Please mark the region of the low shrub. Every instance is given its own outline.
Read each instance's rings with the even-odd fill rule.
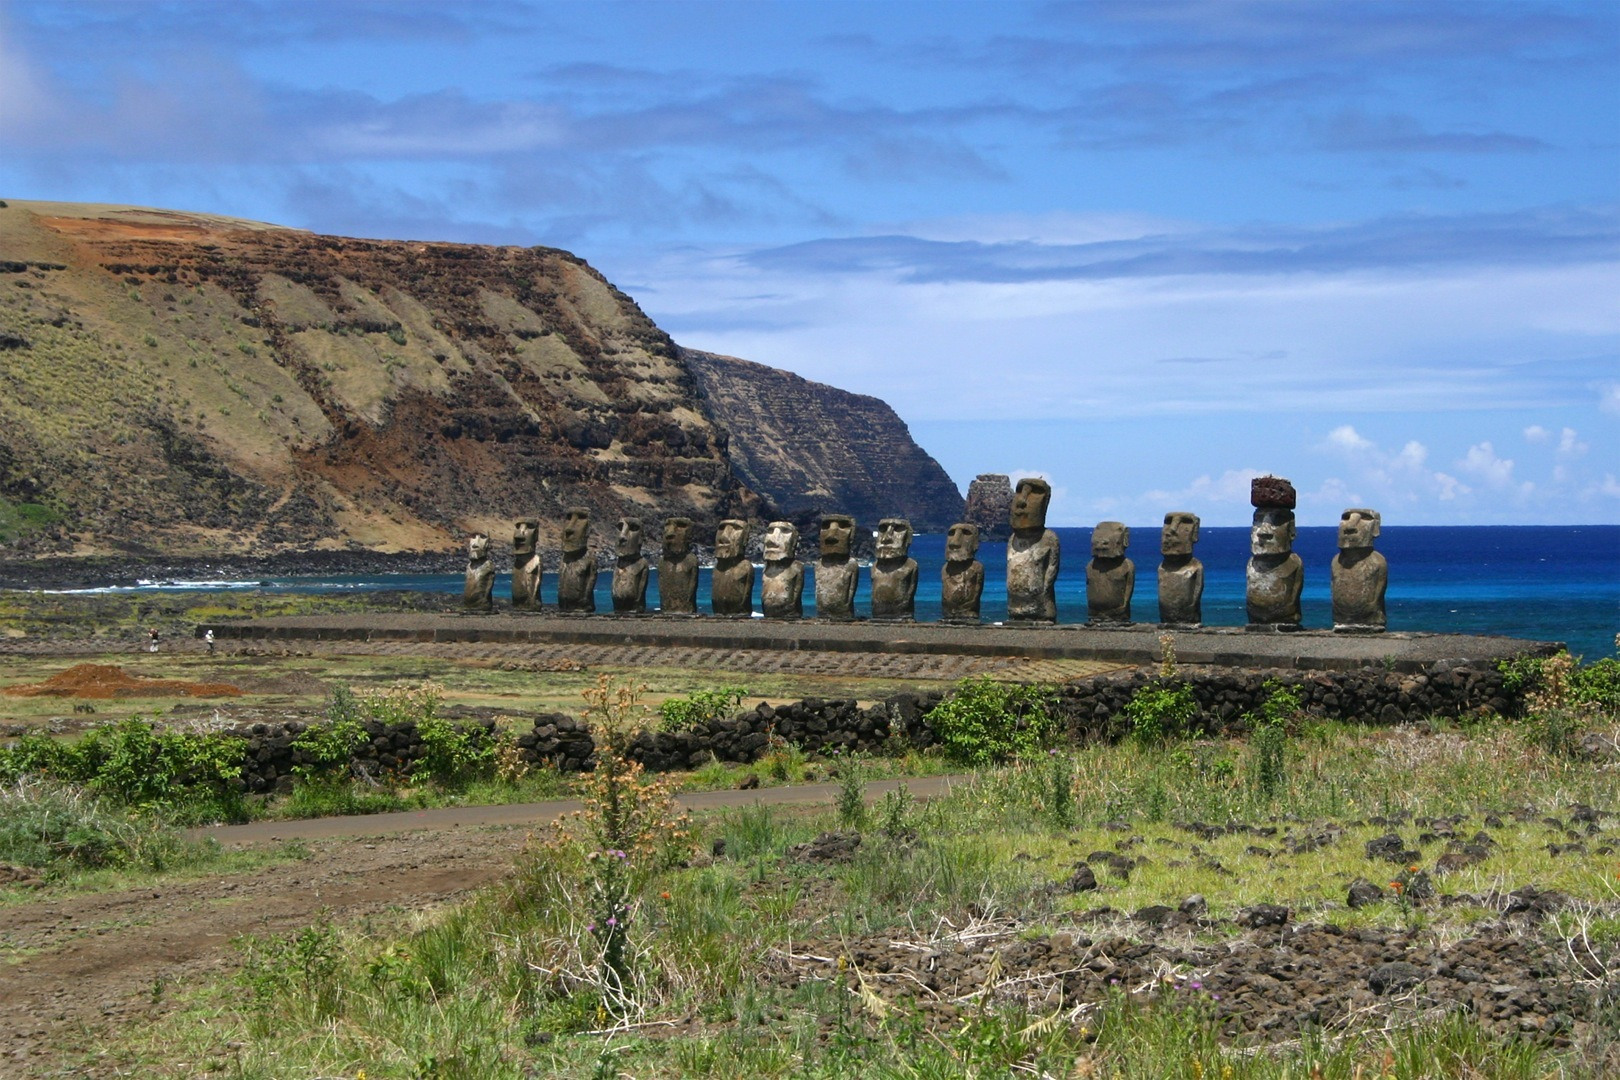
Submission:
[[[685,731],[716,720],[727,719],[738,709],[747,691],[743,686],[727,685],[715,689],[697,691],[684,698],[671,698],[658,705],[659,719],[658,729],[663,732]]]
[[[960,681],[949,695],[925,717],[948,759],[972,766],[989,765],[1038,750],[1055,736],[1059,727],[1053,711],[1057,697],[1048,686],[1001,683],[984,676]]]
[[[188,844],[174,829],[145,815],[132,814],[127,808],[112,805],[80,787],[44,779],[25,777],[0,785],[0,861],[44,871],[48,876],[66,870],[112,868],[166,869],[206,850],[206,845]]]
[[[1145,745],[1153,745],[1187,734],[1198,714],[1199,708],[1191,687],[1183,683],[1160,683],[1139,688],[1122,710],[1131,727],[1131,737]]]

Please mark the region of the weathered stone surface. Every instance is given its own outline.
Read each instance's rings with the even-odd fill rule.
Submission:
[[[1059,571],[1060,545],[1057,535],[1044,527],[1052,489],[1045,480],[1026,478],[1018,482],[1009,514],[1009,524],[1012,533],[1007,546],[1007,600],[1009,622],[1051,623],[1056,621],[1055,582]]]
[[[617,522],[616,563],[611,584],[611,597],[614,611],[620,613],[637,613],[646,611],[646,596],[650,567],[643,553],[644,531],[641,520],[632,518],[622,518]]]
[[[1131,620],[1131,606],[1135,581],[1134,563],[1126,555],[1130,537],[1129,528],[1120,522],[1106,521],[1098,524],[1091,537],[1092,557],[1087,566],[1087,601],[1089,622],[1105,624],[1129,624]]]
[[[855,617],[854,600],[859,578],[859,565],[853,554],[853,545],[856,523],[852,515],[828,514],[821,517],[819,536],[820,557],[814,567],[816,612],[818,617],[833,619],[851,619]]]
[[[1296,492],[1290,481],[1281,477],[1267,475],[1253,478],[1251,482],[1251,505],[1257,509],[1284,509],[1292,511],[1296,506]]]
[[[513,565],[511,586],[512,606],[520,610],[538,610],[542,605],[541,589],[542,573],[542,560],[538,548],[539,523],[537,519],[529,518],[514,522],[513,545]]]
[[[882,401],[806,380],[794,374],[735,358],[685,349],[680,352],[697,383],[706,413],[730,431],[728,453],[741,481],[775,505],[781,517],[809,524],[814,514],[832,507],[868,521],[890,514],[907,517],[922,529],[942,529],[962,515],[963,497],[940,465],[914,442],[904,422]]]
[[[802,598],[804,579],[804,566],[796,557],[799,536],[797,528],[791,522],[777,521],[767,527],[763,540],[764,571],[762,576],[761,595],[762,610],[766,618],[789,619],[801,619],[803,612]]]
[[[1387,622],[1385,599],[1388,577],[1387,562],[1382,554],[1374,550],[1374,541],[1381,533],[1381,516],[1376,510],[1353,508],[1342,512],[1338,533],[1339,552],[1331,563],[1332,616],[1335,630],[1343,632],[1376,632],[1385,629]]]
[[[979,525],[968,522],[959,522],[948,528],[946,544],[946,558],[941,577],[942,585],[941,600],[943,621],[976,623],[980,621],[981,600],[984,583],[984,566],[976,557],[980,539]]]
[[[658,576],[660,609],[663,613],[684,614],[697,614],[696,598],[698,586],[699,561],[692,547],[692,519],[674,516],[664,523],[663,542]]]
[[[711,581],[711,610],[716,616],[749,617],[752,613],[755,571],[746,554],[746,549],[749,527],[747,522],[739,519],[728,519],[720,522],[717,528],[715,544],[715,561]]]
[[[880,522],[876,542],[876,557],[871,570],[872,588],[872,615],[874,619],[911,621],[915,616],[915,600],[918,578],[918,566],[916,560],[908,556],[913,533],[910,522],[899,518],[885,518]]]
[[[594,595],[598,569],[594,554],[589,549],[590,511],[583,507],[574,507],[565,512],[562,530],[562,559],[559,574],[559,610],[565,612],[593,613],[596,609]]]
[[[1257,628],[1298,629],[1302,621],[1300,601],[1304,582],[1303,562],[1291,549],[1295,533],[1294,513],[1290,510],[1261,508],[1255,511],[1251,528],[1251,556],[1246,573],[1247,614],[1249,625]]]
[[[1164,624],[1181,627],[1195,627],[1201,625],[1201,600],[1204,584],[1204,566],[1192,553],[1199,536],[1200,520],[1197,515],[1182,510],[1165,514],[1161,537],[1161,563],[1158,570],[1159,621]]]
[[[463,604],[466,609],[485,611],[493,609],[492,592],[495,574],[494,567],[489,555],[489,536],[479,533],[469,538],[468,545],[469,556],[465,574]]]
[[[962,520],[979,528],[981,536],[993,539],[1003,539],[1010,535],[1009,516],[1012,508],[1013,490],[1010,478],[1005,474],[980,474],[970,483]]]

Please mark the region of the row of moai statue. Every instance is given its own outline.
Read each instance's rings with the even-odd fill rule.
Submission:
[[[1258,629],[1298,629],[1302,623],[1303,562],[1293,551],[1295,491],[1286,479],[1260,476],[1251,485],[1253,516],[1246,594],[1249,626]],[[1045,525],[1052,488],[1043,480],[1028,477],[1017,484],[1009,514],[1006,583],[1008,621],[1015,623],[1056,623],[1060,538]],[[1376,510],[1348,509],[1340,516],[1338,553],[1330,570],[1334,629],[1351,633],[1384,630],[1387,562],[1372,546],[1382,524]],[[1158,572],[1159,622],[1169,627],[1192,628],[1202,625],[1203,564],[1193,554],[1201,519],[1190,511],[1165,514]],[[1101,626],[1130,624],[1135,565],[1126,555],[1131,534],[1122,522],[1101,522],[1092,533],[1092,557],[1087,566],[1088,621]],[[903,518],[881,520],[871,570],[871,617],[877,620],[913,620],[919,567],[909,554],[913,531]],[[852,551],[856,524],[849,515],[829,514],[820,519],[819,559],[813,565],[816,616],[836,620],[854,619],[860,567]],[[763,615],[776,619],[801,619],[806,568],[798,559],[799,531],[791,522],[770,522],[763,536],[763,571],[757,575]],[[753,613],[756,571],[746,553],[749,523],[731,518],[717,525],[709,606],[716,617],[748,617]],[[941,580],[942,621],[954,623],[979,623],[985,569],[976,556],[981,536],[976,525],[958,522],[948,530]],[[659,610],[665,614],[697,615],[698,568],[690,518],[667,519],[659,564]],[[563,521],[558,610],[594,613],[597,561],[589,546],[589,510],[568,510]],[[611,593],[615,613],[646,612],[650,564],[643,551],[644,529],[639,519],[619,519]],[[541,560],[537,548],[539,522],[526,518],[515,523],[512,604],[519,610],[540,609]],[[491,610],[494,572],[485,535],[471,538],[463,603],[471,610]]]

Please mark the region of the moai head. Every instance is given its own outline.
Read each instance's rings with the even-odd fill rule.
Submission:
[[[682,559],[690,552],[692,544],[691,540],[692,520],[684,517],[675,517],[666,520],[664,524],[662,553],[664,557],[674,561]]]
[[[629,518],[620,518],[617,523],[617,544],[616,548],[618,559],[633,560],[641,557],[643,545],[643,525],[639,519]]]
[[[1279,508],[1262,508],[1255,511],[1251,528],[1251,554],[1256,555],[1286,555],[1291,553],[1291,546],[1295,536],[1295,517],[1293,511]]]
[[[564,555],[577,555],[586,551],[589,543],[590,513],[587,508],[576,507],[568,509],[565,513],[562,529],[561,547]]]
[[[468,545],[469,561],[478,562],[487,559],[488,555],[489,537],[482,533],[476,533],[469,538]]]
[[[1093,557],[1101,559],[1113,559],[1123,557],[1129,545],[1129,528],[1122,523],[1114,521],[1105,521],[1098,524],[1094,530],[1091,539],[1091,546]]]
[[[539,523],[536,519],[519,519],[514,524],[514,530],[512,543],[514,556],[526,556],[531,555],[536,551]]]
[[[795,557],[798,545],[798,528],[791,523],[786,521],[776,521],[768,525],[763,537],[763,557],[766,562],[789,562]]]
[[[971,562],[976,556],[980,540],[980,531],[978,526],[972,523],[960,522],[949,527],[946,540],[946,559],[951,562]]]
[[[1161,554],[1165,556],[1190,556],[1199,537],[1200,520],[1198,516],[1189,512],[1170,512],[1165,515],[1161,537]]]
[[[876,540],[876,556],[880,559],[905,559],[908,555],[913,531],[908,519],[888,518],[880,520]]]
[[[1381,530],[1381,516],[1378,511],[1362,508],[1354,508],[1343,511],[1338,532],[1338,548],[1343,549],[1371,549]]]
[[[1043,479],[1030,477],[1022,479],[1017,483],[1009,516],[1009,522],[1012,529],[1020,532],[1044,529],[1051,492],[1051,485]]]
[[[851,553],[855,521],[852,516],[837,514],[826,514],[821,517],[819,536],[820,554],[825,557],[847,558]]]
[[[715,555],[717,559],[731,560],[741,557],[745,552],[749,529],[748,522],[737,519],[725,519],[717,525],[715,544]]]

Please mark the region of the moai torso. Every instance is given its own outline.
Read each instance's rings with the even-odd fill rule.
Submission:
[[[595,613],[595,588],[598,570],[595,555],[589,551],[589,512],[581,507],[566,511],[563,527],[562,540],[562,560],[559,575],[559,612]]]
[[[659,592],[660,610],[665,613],[680,614],[695,614],[699,564],[697,556],[691,546],[692,521],[685,518],[672,518],[665,523],[662,555],[659,564]]]
[[[748,617],[752,615],[755,569],[746,556],[748,526],[745,521],[729,519],[721,522],[717,528],[715,546],[716,559],[711,578],[711,609],[714,615],[729,617]]]
[[[765,618],[794,619],[802,618],[803,602],[804,566],[795,556],[798,543],[798,530],[791,523],[778,521],[770,524],[764,536],[763,551],[765,565],[761,585],[761,605]]]
[[[611,597],[614,611],[618,613],[639,613],[646,611],[646,596],[650,566],[642,552],[643,530],[641,522],[636,519],[620,519],[617,525],[616,563],[611,584]]]
[[[521,610],[538,610],[541,606],[542,560],[538,550],[538,521],[534,519],[522,519],[514,523],[513,552],[513,565],[511,587],[513,608]]]
[[[1007,546],[1007,603],[1009,620],[1015,622],[1056,622],[1055,582],[1059,572],[1060,544],[1056,534],[1044,526],[1051,487],[1043,481],[1025,478],[1018,483],[1009,517],[1012,533]]]
[[[824,515],[821,521],[819,539],[820,557],[814,567],[816,615],[821,618],[848,620],[855,617],[854,600],[859,578],[859,564],[852,554],[855,521],[846,515]]]
[[[495,575],[494,567],[488,551],[489,538],[482,534],[477,534],[469,539],[469,557],[465,573],[463,605],[466,610],[487,611],[492,609],[492,593]]]
[[[1093,557],[1087,565],[1087,590],[1088,620],[1094,623],[1127,624],[1131,621],[1131,608],[1135,579],[1134,563],[1124,555],[1129,543],[1129,529],[1119,522],[1103,522],[1092,532]]]
[[[908,621],[914,620],[918,570],[916,561],[908,556],[913,529],[904,519],[883,519],[879,525],[875,560],[871,570],[872,592],[872,618],[881,620]]]
[[[1256,507],[1251,528],[1251,555],[1246,572],[1248,625],[1255,628],[1299,629],[1302,621],[1301,602],[1304,577],[1303,561],[1291,549],[1295,534],[1293,488],[1285,479],[1267,476],[1254,479],[1251,486],[1251,501]]]
[[[1165,515],[1161,541],[1162,560],[1158,570],[1159,621],[1165,625],[1193,627],[1201,625],[1201,599],[1204,582],[1204,565],[1191,553],[1198,538],[1200,522],[1197,516],[1186,512],[1172,512]]]
[[[1339,551],[1331,563],[1332,614],[1335,631],[1381,631],[1387,627],[1386,597],[1388,573],[1386,558],[1373,548],[1374,539],[1381,533],[1381,517],[1375,510],[1351,509],[1343,512],[1339,529]]]
[[[946,622],[978,622],[984,582],[984,566],[975,558],[979,542],[979,529],[977,525],[964,522],[953,525],[947,532],[946,557],[941,576],[941,598],[942,620]]]

